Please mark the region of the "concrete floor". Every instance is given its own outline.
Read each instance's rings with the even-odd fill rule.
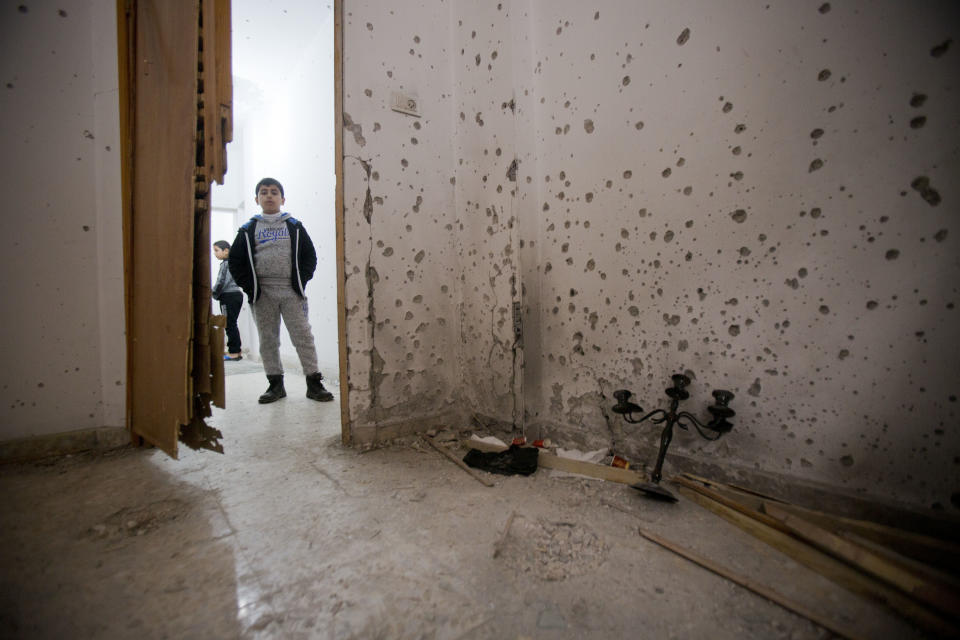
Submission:
[[[339,404],[305,400],[303,377],[288,376],[288,398],[270,406],[255,403],[266,382],[255,364],[228,363],[228,411],[218,411],[210,423],[223,432],[224,455],[183,448],[177,461],[154,449],[129,449],[0,467],[2,518],[0,538],[0,636],[39,638],[728,638],[828,638],[831,633],[639,537],[639,525],[771,585],[783,593],[862,631],[864,637],[919,638],[906,623],[842,590],[689,501],[671,505],[647,501],[625,485],[553,475],[544,468],[529,478],[494,476],[496,488],[485,487],[418,439],[363,453],[339,445]],[[492,552],[512,511],[517,513],[498,558]]]

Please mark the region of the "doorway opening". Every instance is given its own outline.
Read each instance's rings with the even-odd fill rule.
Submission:
[[[211,242],[222,239],[232,243],[240,225],[260,211],[254,200],[254,187],[262,177],[272,177],[283,183],[286,201],[283,208],[303,223],[317,248],[317,270],[307,287],[309,318],[317,349],[318,362],[326,387],[340,396],[340,364],[338,318],[336,199],[335,126],[335,7],[333,2],[237,0],[231,1],[233,89],[233,140],[227,147],[227,170],[223,185],[213,185],[211,205]],[[249,306],[245,299],[239,320],[244,365],[226,362],[227,386],[233,369],[249,373],[251,365],[260,362],[258,337]],[[287,373],[301,374],[298,357],[286,331],[281,331],[281,360]],[[212,258],[214,279],[219,262]]]

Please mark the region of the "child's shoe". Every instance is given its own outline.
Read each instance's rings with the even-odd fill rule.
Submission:
[[[307,387],[306,398],[324,402],[333,400],[333,395],[325,389],[321,381],[322,377],[320,371],[306,376]]]
[[[286,394],[283,382],[283,374],[277,375],[267,375],[269,386],[267,390],[259,398],[258,403],[263,404],[271,403],[287,396]]]

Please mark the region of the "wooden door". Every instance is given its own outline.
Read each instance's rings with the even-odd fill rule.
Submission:
[[[224,144],[231,139],[230,0],[118,0],[121,83],[121,125],[124,139],[123,160],[128,367],[128,424],[133,434],[176,457],[179,437],[206,440],[210,449],[218,446],[202,419],[210,415],[210,403],[223,407],[223,318],[210,315],[209,206],[211,180],[222,182],[226,166]]]

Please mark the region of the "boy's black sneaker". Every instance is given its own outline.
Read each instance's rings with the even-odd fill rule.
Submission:
[[[283,382],[283,374],[278,375],[267,375],[269,386],[267,390],[260,396],[258,402],[262,404],[272,403],[282,398],[286,397],[286,394]]]
[[[333,395],[329,391],[325,389],[321,381],[322,377],[321,372],[317,372],[306,376],[307,387],[306,398],[324,402],[333,400]]]

